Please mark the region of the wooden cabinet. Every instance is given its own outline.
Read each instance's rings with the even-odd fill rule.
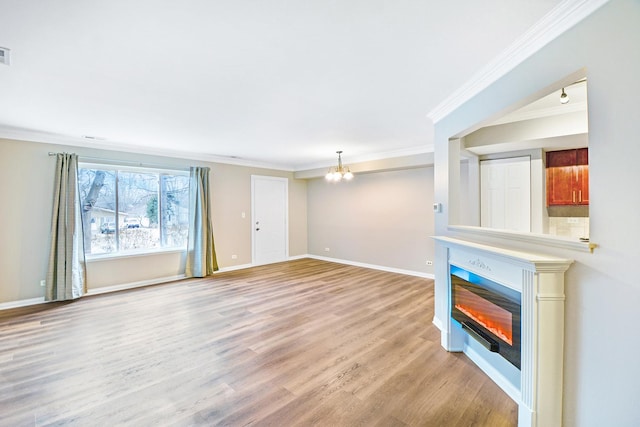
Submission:
[[[584,205],[589,205],[588,165],[580,165],[578,166],[568,166],[547,168],[546,172],[547,184],[547,206]]]
[[[578,185],[577,189],[578,193],[578,204],[583,205],[589,205],[589,172],[588,165],[577,165],[578,173]]]
[[[574,150],[576,151],[576,165],[584,165],[588,166],[589,162],[588,161],[588,150],[587,148],[583,148],[583,149]]]
[[[588,148],[575,150],[566,150],[551,152],[547,152],[546,186],[547,188],[547,206],[588,205],[589,199]]]
[[[580,165],[588,165],[588,148],[584,148],[580,149],[576,149],[555,151],[550,151],[546,153],[546,168],[557,167],[566,167]]]

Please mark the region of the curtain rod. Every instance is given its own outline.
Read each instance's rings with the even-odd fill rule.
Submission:
[[[129,165],[132,166],[162,169],[178,170],[183,171],[188,171],[191,169],[188,167],[178,167],[170,166],[159,164],[138,162],[134,161],[108,159],[96,157],[81,156],[79,155],[79,160],[89,162],[94,162],[112,165],[121,165],[125,166]],[[52,152],[48,152],[48,156],[55,156],[61,153]],[[77,154],[75,153],[68,153],[71,154]]]

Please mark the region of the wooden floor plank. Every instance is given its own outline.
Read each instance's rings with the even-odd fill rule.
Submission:
[[[462,354],[447,353],[440,345],[440,334],[433,324],[433,281],[426,279],[309,259],[304,259],[218,274],[208,278],[188,280],[85,298],[69,303],[55,303],[0,311],[0,426],[89,425],[155,426],[159,425],[290,426],[513,426],[517,424],[517,405]]]

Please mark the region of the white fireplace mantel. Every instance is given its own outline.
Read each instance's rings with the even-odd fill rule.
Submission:
[[[464,351],[498,384],[518,403],[518,426],[560,426],[562,421],[563,358],[564,354],[564,273],[574,261],[548,256],[505,249],[448,237],[434,237],[437,245],[446,250],[446,259],[439,261],[438,269],[446,274],[436,275],[436,280],[449,280],[449,266],[454,265],[521,292],[521,361],[519,390],[508,389],[497,371],[492,369],[485,360],[478,360],[479,355],[467,353],[464,343],[467,338],[465,332],[449,317],[440,320],[443,347],[449,351]],[[450,303],[450,286],[447,282],[446,292],[436,296],[436,303],[448,308]]]

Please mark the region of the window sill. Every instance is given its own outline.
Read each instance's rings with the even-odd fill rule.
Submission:
[[[148,256],[161,255],[173,253],[185,253],[187,248],[162,248],[164,249],[145,250],[124,252],[112,254],[103,254],[87,255],[86,258],[87,263],[106,261],[125,258],[144,257]]]
[[[598,245],[591,242],[585,242],[569,238],[558,236],[529,233],[525,233],[503,230],[484,228],[471,226],[451,225],[447,227],[449,231],[457,232],[463,234],[479,236],[500,238],[522,242],[562,248],[584,252],[592,252]]]

